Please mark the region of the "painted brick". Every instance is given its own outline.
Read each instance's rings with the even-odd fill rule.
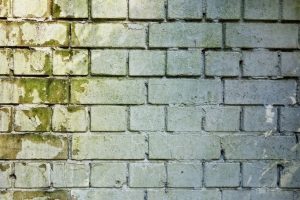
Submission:
[[[299,8],[300,1],[298,0],[286,0],[284,1],[283,2],[283,19],[286,20],[300,20],[300,6]]]
[[[122,19],[127,17],[127,1],[125,0],[114,1],[108,0],[92,0],[92,17],[95,18],[113,18]]]
[[[280,126],[282,131],[287,131],[300,132],[300,124],[299,120],[295,120],[300,118],[300,109],[298,108],[282,108],[281,111],[280,122]]]
[[[173,190],[168,190],[167,194],[164,190],[149,190],[148,193],[148,199],[151,200],[159,200],[163,199],[168,200],[174,200],[178,199],[185,200],[221,200],[221,194],[219,190],[199,190],[175,189],[171,189]]]
[[[56,18],[87,18],[88,16],[88,0],[54,0],[52,9],[53,11],[53,17]]]
[[[48,0],[13,0],[12,2],[12,6],[13,10],[12,10],[14,18],[15,17],[33,18],[37,18],[42,17],[42,18],[49,17],[50,15],[50,8],[51,2]]]
[[[282,52],[281,55],[281,72],[283,76],[294,77],[299,77],[300,75],[300,52],[296,51],[298,52]]]
[[[74,199],[79,200],[98,200],[100,196],[102,200],[110,200],[112,199],[117,200],[128,199],[143,200],[144,198],[144,192],[143,190],[129,189],[94,189],[86,190],[74,189],[72,190],[71,191],[71,195]]]
[[[10,7],[11,1],[9,0],[4,0],[0,2],[0,17],[7,17],[10,13]]]
[[[270,20],[275,20],[279,18],[279,1],[277,0],[245,0],[245,5],[244,18],[247,19],[251,19]]]
[[[207,9],[206,7],[207,18],[212,19],[239,19],[241,15],[241,1],[231,0],[211,0],[207,1]]]
[[[164,19],[165,17],[165,1],[163,0],[150,0],[152,1],[146,0],[129,0],[129,18],[132,19]]]
[[[11,69],[13,68],[12,64],[11,59],[13,55],[11,49],[1,49],[0,52],[0,75],[7,75],[9,74]]]
[[[0,163],[0,180],[1,180],[0,184],[0,188],[7,188],[11,187],[11,181],[10,176],[12,172],[12,167],[10,163]],[[1,194],[0,192],[0,196],[1,198]]]
[[[12,117],[12,111],[11,107],[0,107],[0,132],[6,132],[11,131],[12,127],[12,122],[13,124],[12,120],[11,115]]]
[[[201,19],[202,17],[203,10],[202,9],[202,2],[197,0],[175,0],[168,2],[168,18],[171,19]]]

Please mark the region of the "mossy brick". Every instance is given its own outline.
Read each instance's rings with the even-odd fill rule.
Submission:
[[[283,3],[283,14],[282,18],[285,20],[300,20],[300,0],[285,0],[281,3]]]
[[[206,15],[208,19],[239,19],[241,15],[241,1],[233,0],[210,0],[208,1],[207,2],[206,11]]]
[[[160,19],[164,19],[165,17],[165,1],[163,0],[154,0],[150,1],[146,0],[129,0],[129,18],[132,19],[150,19],[155,20]]]
[[[280,5],[278,0],[246,0],[245,3],[244,8],[245,6],[244,17],[245,19],[256,20],[277,20],[279,17],[279,7]]]
[[[15,75],[50,75],[50,74],[52,70],[52,53],[51,49],[36,50],[22,49],[15,49],[13,53],[13,70]]]
[[[300,75],[300,52],[298,51],[294,51],[296,52],[281,52],[281,74],[282,76],[291,77],[299,77]]]
[[[196,0],[174,0],[168,2],[168,18],[171,19],[201,19],[202,17],[203,10],[202,1]]]
[[[1,0],[0,3],[0,17],[8,17],[10,13],[10,7],[11,1],[9,0]]]
[[[12,69],[12,58],[13,54],[11,49],[1,49],[0,52],[0,75],[7,75],[9,74],[11,69]]]
[[[55,50],[53,54],[53,74],[56,75],[87,75],[88,73],[89,58],[88,57],[88,50]]]
[[[161,190],[157,189],[149,189],[147,194],[148,198],[148,200],[159,200],[163,199],[172,200],[176,199],[189,200],[197,200],[201,199],[206,200],[221,200],[221,193],[219,190],[213,189],[209,189],[203,190],[195,189],[191,190],[181,188],[183,189],[169,189],[168,192],[164,192],[166,191],[162,189]]]
[[[50,107],[32,107],[18,106],[20,107],[16,107],[15,111],[14,120],[14,127],[15,131],[24,131],[41,132],[45,132],[50,131],[52,111]]]
[[[45,18],[50,16],[50,10],[51,1],[49,0],[12,0],[12,12],[14,17],[29,18]]]
[[[53,3],[52,10],[54,19],[55,18],[88,18],[88,0],[54,0]]]
[[[96,188],[94,189],[85,190],[83,189],[72,189],[71,191],[71,195],[74,199],[79,200],[98,200],[100,196],[102,200],[110,200],[112,199],[117,200],[126,199],[143,200],[144,198],[144,190],[140,189],[123,189],[103,188]]]
[[[10,107],[5,106],[1,106],[0,109],[0,132],[8,132],[12,130],[12,108]]]
[[[31,134],[0,134],[0,160],[15,159],[67,159],[68,155],[67,148],[68,150],[68,142],[66,137],[60,136],[49,135]]]
[[[1,180],[0,184],[0,188],[10,188],[11,186],[11,181],[10,176],[12,172],[12,167],[11,163],[5,162],[0,162],[0,180]],[[0,192],[0,196],[1,198],[1,194]]]
[[[12,192],[10,191],[2,191],[4,190],[0,191],[0,196],[1,200],[12,200],[13,199]]]
[[[110,134],[94,135],[78,134],[74,134],[72,138],[72,159],[78,160],[95,159],[144,159],[147,147],[147,144],[145,140],[145,136],[137,134],[129,134],[131,135],[123,134]]]
[[[13,200],[27,199],[30,200],[38,199],[57,200],[65,200],[69,198],[69,192],[65,190],[56,190],[52,191],[17,191],[13,192]]]
[[[92,5],[92,16],[93,18],[97,18],[106,19],[104,18],[111,19],[124,19],[127,17],[128,9],[127,0],[120,0],[116,1],[106,0],[93,0],[91,1]]]
[[[213,23],[215,24],[204,23],[198,24],[200,23],[187,23],[178,22],[174,23],[159,23],[161,24],[156,23],[150,24],[149,35],[149,47],[159,47],[163,48],[172,47],[192,47],[196,48],[201,47],[207,47],[214,48],[221,47],[222,41],[222,29],[221,24]]]
[[[77,23],[72,23],[72,40],[71,45],[74,47],[126,47],[130,48],[137,47],[146,47],[146,26],[143,24],[137,24],[127,23],[123,24],[117,23],[87,23],[83,24]]]

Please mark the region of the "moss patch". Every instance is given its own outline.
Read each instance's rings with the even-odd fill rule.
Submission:
[[[13,193],[13,200],[28,199],[34,199],[41,198],[49,200],[64,200],[69,199],[68,196],[68,192],[66,191],[61,190],[61,191],[48,192],[46,191],[17,191]]]

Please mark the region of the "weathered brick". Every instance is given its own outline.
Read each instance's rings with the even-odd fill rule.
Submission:
[[[241,54],[238,52],[225,52],[211,51],[207,51],[205,54],[205,74],[209,76],[238,76],[240,73],[239,67],[239,63],[241,59]]]
[[[102,162],[104,163],[96,163],[92,164],[91,171],[91,186],[96,187],[121,187],[126,183],[127,171],[127,164],[125,163],[106,163]]]
[[[0,188],[10,188],[11,186],[11,181],[10,176],[12,172],[12,168],[11,164],[6,162],[7,163],[0,163],[0,180],[1,180],[0,184]],[[1,198],[1,194],[0,192],[0,196]]]
[[[12,200],[13,199],[12,192],[10,191],[0,191],[0,196],[1,200]]]
[[[168,182],[168,186],[171,187],[202,187],[202,175],[203,171],[201,163],[168,163],[167,166]]]
[[[13,200],[27,199],[30,200],[39,199],[64,200],[69,198],[69,194],[68,191],[60,190],[57,190],[53,191],[15,191],[13,194],[13,196],[10,200],[13,198]]]
[[[277,164],[279,163],[273,162],[258,161],[256,162],[247,162],[243,163],[242,178],[243,182],[242,183],[243,187],[272,187],[276,187],[277,185]]]
[[[281,109],[280,122],[280,126],[282,131],[287,131],[300,132],[300,121],[298,120],[300,116],[300,108],[283,108]]]
[[[35,131],[40,132],[45,131],[43,132],[50,131],[51,123],[51,119],[52,111],[50,107],[30,107],[20,106],[15,109],[14,126],[15,131],[30,131],[34,132]]]
[[[61,163],[53,163],[53,165],[51,171],[51,180],[53,184],[54,187],[88,187],[89,185],[89,166],[88,164],[80,163],[65,163],[59,162]]]
[[[197,50],[191,50],[187,51],[179,50],[175,51],[171,50],[173,51],[168,51],[167,56],[167,75],[174,76],[198,76],[202,74],[203,65],[201,51]]]
[[[12,120],[11,115],[12,117],[12,111],[11,107],[0,107],[0,132],[6,132],[11,131],[12,127],[12,122],[13,124]]]
[[[164,107],[152,106],[136,106],[130,108],[130,128],[131,130],[142,131],[160,131],[164,130],[165,126],[165,124]]]
[[[225,80],[225,103],[228,104],[295,104],[296,98],[296,82],[292,80],[232,80]]]
[[[286,20],[300,20],[300,5],[299,7],[300,1],[298,0],[285,0],[281,3],[283,3],[283,19]]]
[[[208,187],[238,187],[239,185],[240,168],[240,164],[238,163],[205,163],[205,172],[204,176],[205,180],[205,185]]]
[[[242,200],[250,200],[251,192],[248,190],[224,190],[223,193],[223,200],[231,200],[235,199]]]
[[[147,145],[146,144],[145,137],[141,135],[135,134],[126,135],[122,134],[114,135],[116,134],[93,135],[79,134],[75,134],[72,138],[72,158],[76,160],[93,159],[144,159],[145,154]]]
[[[220,155],[220,138],[213,136],[203,136],[195,134],[183,134],[179,135],[161,134],[154,134],[149,136],[149,158],[152,159],[218,159]]]
[[[181,103],[188,104],[216,104],[221,102],[221,82],[218,80],[201,80],[181,79],[175,80],[177,79],[154,79],[149,81],[149,99],[150,103],[157,104],[183,104]]]
[[[128,189],[94,189],[84,190],[74,189],[72,190],[71,191],[71,195],[74,199],[79,200],[99,200],[99,197],[101,197],[101,200],[113,200],[111,199],[118,200],[126,199],[143,200],[144,198],[144,190]]]
[[[125,0],[114,1],[108,0],[92,0],[92,17],[95,18],[107,18],[122,19],[127,17],[127,1]]]
[[[97,106],[91,108],[91,131],[125,131],[127,126],[127,114],[126,107],[120,106]]]
[[[171,19],[201,19],[202,17],[202,2],[197,0],[174,0],[168,2],[168,18]]]
[[[155,51],[132,50],[129,54],[129,75],[134,76],[163,76],[165,73],[165,52],[161,51]]]
[[[43,17],[43,18],[51,16],[50,15],[50,7],[51,3],[50,0],[12,0],[12,8],[13,16],[16,17],[32,18],[36,18]]]
[[[221,24],[217,24],[201,23],[203,24],[195,23],[163,23],[159,24],[150,24],[149,37],[149,46],[152,47],[209,47],[213,48],[217,47],[221,47],[222,41],[222,35]]]
[[[263,136],[255,136],[238,135],[234,136],[224,136],[221,141],[223,147],[225,151],[225,155],[227,159],[294,159],[296,156],[296,152],[292,149],[296,144],[295,138],[291,136],[271,136],[267,137]]]
[[[202,119],[203,115],[202,113],[202,109],[198,107],[168,107],[167,112],[167,130],[170,131],[201,131],[202,125]]]
[[[135,187],[133,188],[142,187],[164,187],[166,182],[166,171],[165,167],[163,163],[131,163],[129,166],[129,172],[130,176],[129,179],[129,183],[130,187]]]
[[[300,75],[300,52],[298,51],[296,52],[282,52],[281,55],[281,74],[284,76],[299,77]]]
[[[243,129],[246,131],[276,131],[277,129],[277,109],[270,105],[269,105],[265,107],[259,107],[261,106],[256,107],[252,106],[244,108],[243,125]]]
[[[87,18],[88,16],[88,0],[54,0],[52,9],[53,11],[53,17],[56,18]]]
[[[12,59],[11,59],[13,55],[13,54],[11,49],[1,49],[0,52],[0,75],[7,75],[9,74],[11,69],[13,68],[12,63]],[[0,9],[0,14],[1,12],[1,7]]]
[[[15,163],[15,172],[16,178],[15,183],[15,187],[20,188],[30,188],[45,187],[49,187],[50,185],[50,164],[48,163]]]
[[[160,199],[169,200],[174,200],[178,199],[183,200],[221,200],[221,192],[218,190],[197,190],[177,189],[171,189],[167,191],[169,192],[165,192],[165,190],[148,190],[148,200],[162,200]]]
[[[88,64],[89,60],[88,55],[88,51],[86,50],[71,50],[73,51],[67,50],[55,50],[53,54],[53,74],[56,75],[87,75],[88,73]]]
[[[144,24],[121,24],[115,23],[111,24],[107,23],[98,23],[93,24],[89,23],[84,24],[74,23],[72,25],[72,46],[79,47],[145,47],[146,43],[146,30]]]
[[[274,48],[298,48],[297,33],[298,35],[298,25],[294,24],[281,24],[275,23],[277,24],[257,23],[258,24],[252,23],[226,23],[226,47],[238,47],[251,48],[255,47]]]
[[[206,112],[205,120],[205,124],[204,126],[206,131],[238,131],[239,129],[240,111],[240,107],[237,107],[228,106],[224,107],[213,107],[205,108],[205,114]]]
[[[279,1],[277,0],[245,0],[245,5],[244,18],[246,19],[250,19],[269,20],[275,20],[279,18]]]
[[[92,50],[91,53],[91,73],[93,74],[106,75],[115,75],[119,76],[122,75],[126,75],[127,67],[128,51],[126,50]]]
[[[254,190],[252,191],[251,192],[251,199],[260,200],[275,200],[290,199],[292,200],[293,198],[293,192],[291,191],[272,190]]]
[[[146,100],[146,91],[145,84],[144,80],[122,79],[116,79],[101,78],[97,79],[73,79],[71,82],[71,103],[94,104],[143,104]]]
[[[132,19],[164,19],[165,17],[165,1],[163,0],[150,0],[152,1],[146,0],[129,0],[129,18]]]
[[[207,12],[207,18],[212,19],[239,19],[241,15],[241,1],[231,0],[211,0],[207,1],[206,14]]]
[[[0,159],[66,159],[68,156],[67,148],[68,150],[68,142],[66,137],[60,136],[49,135],[31,134],[13,134],[15,135],[7,134],[0,134]]]
[[[10,7],[11,1],[9,0],[2,0],[0,3],[0,17],[7,17],[10,13]]]
[[[244,51],[243,54],[243,75],[246,76],[274,76],[279,75],[279,65],[278,56],[277,52],[266,51],[264,50],[261,50],[257,51]]]
[[[280,187],[287,188],[299,188],[300,186],[300,173],[299,169],[300,163],[299,161],[294,161],[296,162],[288,162],[284,164],[284,168],[281,174],[280,179]]]

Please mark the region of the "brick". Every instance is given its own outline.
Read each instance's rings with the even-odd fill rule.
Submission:
[[[51,119],[52,111],[50,107],[28,107],[20,106],[15,109],[14,125],[15,131],[29,131],[36,132],[34,131],[40,132],[44,131],[45,132],[50,131],[51,123]]]
[[[280,124],[281,130],[284,131],[300,132],[300,124],[299,120],[295,120],[300,118],[300,109],[298,108],[283,108],[281,109]]]
[[[72,138],[72,158],[76,160],[93,159],[144,159],[146,151],[146,144],[145,137],[141,135],[134,134],[128,135],[110,135],[112,134],[97,135],[75,134]]]
[[[11,200],[13,198],[12,193],[13,192],[4,191],[0,191],[0,198],[3,200]]]
[[[247,190],[224,190],[223,193],[223,200],[230,200],[234,199],[245,200],[250,200],[251,192]]]
[[[277,129],[277,109],[271,106],[272,105],[268,105],[264,107],[257,106],[259,107],[250,106],[244,108],[243,125],[243,130],[248,131],[276,131]]]
[[[11,164],[6,162],[7,163],[0,163],[0,178],[1,182],[0,183],[0,188],[9,188],[11,187],[11,183],[10,176],[12,171],[12,167]],[[0,192],[0,196],[1,198],[1,194]]]
[[[273,162],[257,161],[259,162],[249,162],[243,163],[243,168],[242,173],[243,179],[242,177],[243,182],[242,183],[243,187],[249,187],[253,188],[258,187],[276,187],[277,185],[277,164],[279,163]]]
[[[50,8],[51,2],[48,0],[13,0],[12,2],[12,6],[13,10],[12,10],[14,18],[15,17],[35,18],[43,17],[41,18],[49,17],[50,15]]]
[[[127,126],[127,114],[126,107],[120,106],[97,106],[91,108],[91,131],[125,131]]]
[[[249,159],[292,159],[296,157],[296,152],[292,150],[296,144],[295,138],[290,136],[271,136],[267,137],[263,136],[255,136],[237,135],[235,136],[226,136],[222,138],[221,143],[222,141],[222,146],[225,151],[225,155],[227,159],[242,159],[240,160]],[[255,144],[255,149],[253,145],[253,144]]]
[[[89,185],[89,166],[88,164],[80,163],[65,163],[59,162],[61,163],[53,163],[53,165],[51,171],[51,180],[53,184],[54,187],[88,187]]]
[[[31,199],[29,200],[38,199],[60,199],[58,200],[68,199],[69,197],[68,191],[61,190],[57,190],[55,191],[49,191],[51,192],[45,191],[15,191],[13,194],[13,200],[18,200],[23,198],[24,199]]]
[[[206,117],[205,118],[205,124],[204,126],[206,131],[238,131],[239,129],[240,111],[240,107],[237,107],[227,106],[225,107],[215,107],[205,108]]]
[[[15,187],[18,188],[30,188],[45,187],[49,187],[50,185],[50,164],[48,163],[15,163],[15,176],[16,174]]]
[[[129,175],[130,173],[129,182],[129,186],[132,187],[136,188],[141,187],[164,187],[166,182],[166,171],[165,167],[163,163],[131,163],[129,166]]]
[[[205,52],[205,65],[206,63],[205,70],[205,74],[209,76],[238,76],[240,73],[239,67],[239,63],[241,59],[241,54],[238,52],[224,52],[212,51],[209,51]]]
[[[15,49],[17,50],[14,50],[13,59],[13,66],[14,74],[19,75],[50,75],[52,67],[52,53],[50,49],[38,50],[19,49]]]
[[[285,188],[299,188],[300,186],[300,182],[299,161],[294,161],[296,162],[288,162],[284,164],[284,166],[283,170],[281,174],[280,181],[280,187]]]
[[[253,52],[247,51],[243,52],[243,75],[246,76],[274,76],[279,75],[279,65],[278,56],[277,52],[273,52],[269,51],[260,50],[258,51],[251,51]]]
[[[81,106],[67,106],[69,107],[61,106],[56,106],[53,108],[52,127],[53,131],[62,132],[67,132],[65,131],[72,132],[83,132],[87,130],[88,122],[88,113],[87,109]]]
[[[203,136],[195,134],[183,134],[179,135],[161,134],[154,134],[149,136],[149,158],[152,159],[218,159],[220,155],[220,139],[215,136]]]
[[[146,92],[145,83],[143,80],[123,79],[118,79],[101,78],[97,79],[73,79],[71,82],[71,103],[92,104],[143,104],[146,100]]]
[[[162,23],[160,24],[150,24],[149,37],[149,46],[152,47],[195,47],[193,48],[200,47],[208,47],[212,48],[221,47],[222,41],[222,35],[221,24],[195,23]]]
[[[295,93],[296,95],[296,83],[291,80],[255,80],[225,80],[225,103],[228,104],[288,104],[294,104],[296,100]]]
[[[167,75],[174,76],[198,76],[202,74],[203,65],[201,51],[197,50],[192,50],[186,51],[182,50],[178,50],[174,51],[172,50],[167,52]]]
[[[54,0],[52,9],[53,11],[53,17],[56,18],[87,18],[88,16],[88,0]]]
[[[165,1],[163,0],[154,0],[150,1],[146,0],[129,0],[129,18],[132,19],[164,19],[165,17]]]
[[[125,183],[126,185],[127,169],[127,164],[125,163],[93,163],[91,169],[91,186],[96,187],[122,187]]]
[[[0,2],[0,17],[7,17],[10,13],[10,4],[11,4],[10,0],[4,0]]]
[[[202,113],[202,109],[197,107],[168,107],[167,112],[167,130],[170,131],[201,131],[202,125],[202,119],[203,115]]]
[[[11,49],[1,49],[0,52],[0,75],[7,75],[9,74],[11,69],[13,68],[12,65],[11,59],[13,55]],[[1,14],[1,10],[0,8],[0,12]]]
[[[175,0],[168,2],[168,18],[171,19],[201,19],[202,17],[202,2],[197,0]]]
[[[270,48],[298,48],[297,39],[297,34],[298,27],[294,24],[271,24],[266,23],[262,24],[262,23],[258,24],[252,23],[237,23],[239,24],[231,23],[227,23],[226,26],[226,46],[229,47],[253,48],[257,47]]]
[[[240,168],[240,164],[238,163],[205,163],[205,176],[204,174],[205,180],[205,185],[208,187],[238,187],[239,185]]]
[[[288,191],[272,190],[253,190],[251,193],[251,199],[260,200],[276,200],[289,199],[293,199],[293,193],[292,191]]]
[[[75,189],[71,190],[71,195],[74,199],[79,200],[98,200],[101,196],[101,200],[112,200],[110,199],[119,200],[126,199],[143,200],[144,198],[144,190],[126,189],[94,189],[84,190]]]
[[[123,19],[127,17],[127,1],[125,0],[114,1],[108,0],[92,0],[92,17],[95,18],[106,18]]]
[[[7,132],[11,131],[12,127],[12,123],[13,123],[11,118],[12,114],[12,109],[9,107],[0,107],[0,132]]]
[[[136,106],[134,107],[130,107],[130,128],[131,130],[142,131],[160,131],[164,130],[165,126],[165,116],[164,107],[152,106]]]
[[[296,51],[298,52],[282,52],[281,55],[281,73],[283,76],[294,77],[299,77],[300,75],[300,52]]]
[[[246,0],[245,3],[244,19],[250,19],[269,20],[275,20],[279,18],[279,1],[275,0]]]
[[[287,0],[283,1],[283,12],[282,16],[284,20],[300,20],[300,10],[299,5],[300,1],[298,0]]]
[[[183,104],[181,103],[188,104],[216,104],[221,102],[221,82],[218,80],[202,80],[180,79],[179,80],[173,79],[166,79],[162,80],[158,79],[154,79],[149,81],[149,102],[153,104]]]
[[[168,163],[167,166],[168,182],[168,186],[171,187],[202,187],[202,175],[203,171],[201,163]]]
[[[162,51],[150,51],[134,50],[129,52],[129,75],[134,76],[163,76],[165,73],[165,53]]]
[[[53,54],[53,74],[56,75],[87,75],[88,73],[88,63],[89,65],[88,51],[86,50],[71,50],[73,51],[67,50],[55,50]]]
[[[114,75],[119,76],[126,75],[127,71],[127,67],[128,51],[126,50],[92,50],[91,53],[91,73],[93,74],[106,75]]]
[[[72,25],[72,46],[77,47],[146,47],[146,30],[144,24],[120,24],[116,23],[112,24],[106,23],[97,23],[93,24],[89,23],[84,24],[74,23]]]
[[[241,15],[241,1],[231,0],[211,0],[207,1],[206,14],[207,12],[207,18],[212,19],[239,19]]]
[[[68,148],[68,142],[66,137],[60,136],[49,135],[33,134],[13,134],[15,135],[7,134],[0,134],[0,159],[42,159],[66,159],[68,156],[67,150]]]
[[[219,190],[199,190],[175,189],[171,189],[167,191],[169,192],[165,192],[165,190],[148,190],[148,200],[162,200],[160,199],[169,200],[174,200],[178,199],[185,200],[200,200],[198,199],[205,200],[221,200],[221,194]]]

